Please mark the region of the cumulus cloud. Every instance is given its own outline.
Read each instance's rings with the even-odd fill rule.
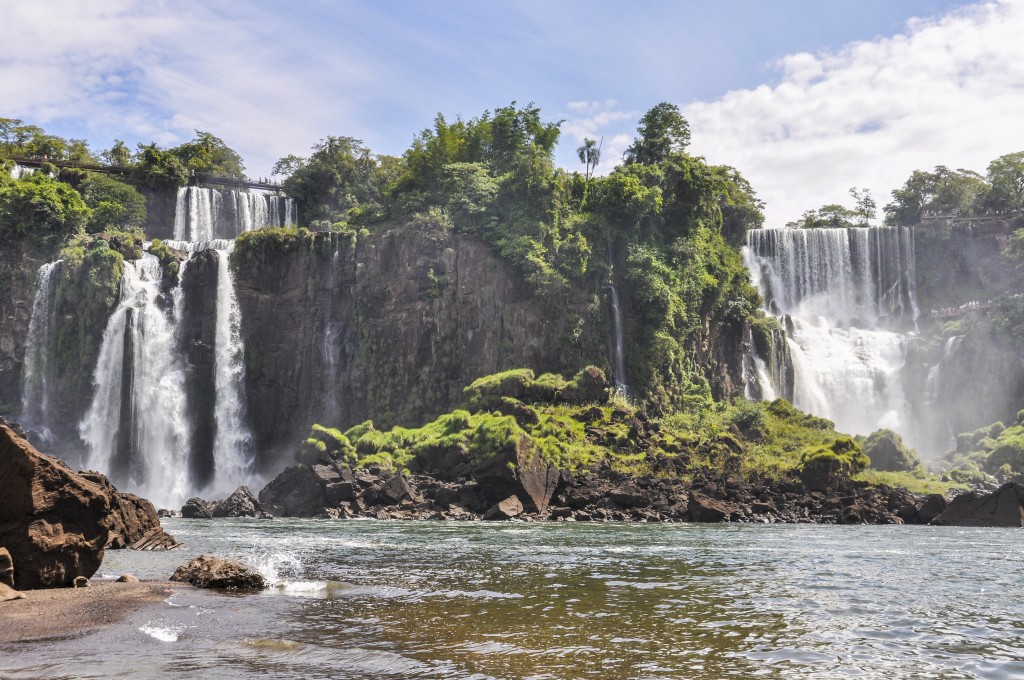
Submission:
[[[880,206],[888,202],[891,190],[901,186],[913,170],[943,165],[982,171],[995,157],[1024,149],[1024,39],[1024,1],[1010,0],[967,7],[934,19],[910,21],[899,35],[850,44],[835,52],[791,54],[777,61],[780,77],[776,84],[732,91],[717,100],[693,103],[682,109],[692,125],[692,152],[740,169],[767,202],[768,225],[779,225],[827,202],[851,203],[846,191],[853,186],[870,188]]]
[[[112,0],[102,3],[84,3],[73,0],[54,0],[46,2],[0,3],[0,24],[8,28],[0,45],[0,115],[18,117],[46,126],[54,121],[81,130],[98,144],[108,144],[115,135],[172,145],[191,138],[194,128],[214,132],[244,155],[251,174],[265,174],[278,157],[308,148],[319,137],[342,130],[347,134],[361,134],[352,128],[350,112],[375,84],[375,61],[353,47],[333,44],[329,57],[315,69],[294,68],[300,51],[314,50],[318,39],[255,6],[240,7],[216,2],[141,0]],[[311,95],[323,104],[310,106]]]

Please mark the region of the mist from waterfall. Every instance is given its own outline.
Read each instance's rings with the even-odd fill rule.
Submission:
[[[918,316],[914,287],[913,233],[907,228],[868,227],[843,229],[762,229],[749,231],[743,256],[765,300],[765,312],[784,318],[794,375],[793,400],[796,407],[833,420],[840,431],[866,435],[879,428],[891,428],[901,433],[911,446],[914,442],[914,425],[908,401],[903,391],[901,371],[905,363],[908,337]],[[762,394],[779,393],[777,384],[768,391],[762,385]]]

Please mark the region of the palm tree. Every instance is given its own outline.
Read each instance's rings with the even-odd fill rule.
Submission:
[[[595,170],[600,158],[600,151],[595,140],[589,138],[585,138],[582,146],[577,149],[578,156],[580,160],[585,166],[585,177],[588,181],[593,168]]]

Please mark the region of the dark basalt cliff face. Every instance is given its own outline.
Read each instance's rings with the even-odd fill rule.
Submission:
[[[599,285],[588,291],[564,290],[558,299],[537,296],[517,273],[478,238],[461,235],[436,237],[409,228],[379,235],[315,234],[286,245],[269,240],[257,247],[236,251],[234,261],[247,361],[246,386],[255,450],[262,452],[261,468],[277,466],[274,451],[287,460],[312,421],[345,427],[371,418],[383,425],[420,422],[450,409],[462,400],[462,388],[477,377],[524,365],[541,372],[572,373],[588,363],[607,364],[608,314]]]
[[[17,413],[21,400],[21,373],[35,290],[34,280],[36,271],[45,260],[23,243],[5,243],[0,249],[0,413]]]

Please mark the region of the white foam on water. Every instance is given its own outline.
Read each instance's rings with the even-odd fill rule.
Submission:
[[[138,630],[153,638],[162,642],[177,642],[182,629],[175,627],[163,627],[148,625],[140,627]]]

